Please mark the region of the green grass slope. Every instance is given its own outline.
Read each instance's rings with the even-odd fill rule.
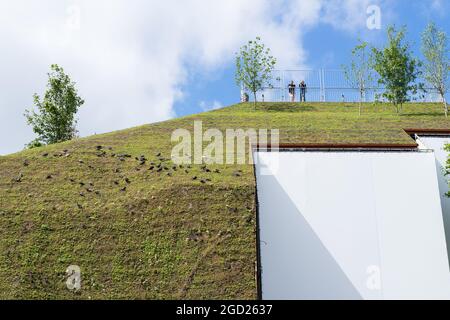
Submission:
[[[255,184],[252,165],[207,165],[208,171],[200,165],[177,167],[170,160],[172,130],[179,128],[193,130],[193,120],[203,120],[203,129],[275,128],[280,130],[281,142],[300,143],[408,143],[412,140],[401,128],[450,128],[450,121],[443,117],[440,104],[407,104],[402,115],[396,115],[390,106],[365,106],[361,118],[356,105],[311,103],[304,105],[283,103],[273,104],[265,103],[254,112],[252,104],[240,104],[218,110],[168,121],[90,137],[0,157],[0,298],[87,299],[116,299],[120,298],[155,299],[185,298],[190,299],[250,299],[256,297],[255,263],[256,259]],[[67,290],[65,283],[65,270],[71,263],[81,267],[82,289],[77,293]],[[145,155],[145,162],[138,159]]]

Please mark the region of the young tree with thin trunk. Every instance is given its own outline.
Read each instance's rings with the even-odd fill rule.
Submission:
[[[429,85],[438,92],[441,97],[444,107],[445,116],[448,117],[448,107],[445,96],[449,86],[449,77],[450,63],[448,42],[446,32],[438,29],[434,23],[430,23],[426,28],[422,35],[422,52],[425,58],[424,69],[424,78]]]
[[[358,45],[352,50],[352,60],[350,66],[343,66],[344,74],[351,87],[357,87],[359,91],[359,115],[361,115],[362,103],[368,86],[373,80],[371,63],[370,62],[370,55],[367,51],[368,47],[368,43],[360,40]]]
[[[387,32],[388,40],[386,46],[381,50],[373,48],[373,60],[374,58],[373,68],[379,75],[378,83],[386,88],[382,95],[393,104],[398,114],[402,111],[403,104],[410,101],[409,94],[411,93],[416,94],[421,85],[415,82],[420,74],[420,69],[421,63],[411,55],[409,44],[404,41],[406,29],[405,27],[399,30],[392,26],[389,26]]]
[[[26,110],[25,114],[28,124],[32,126],[33,130],[39,137],[30,143],[28,147],[33,147],[45,144],[50,144],[70,140],[76,136],[76,120],[75,116],[78,110],[84,103],[83,99],[79,97],[74,83],[61,67],[55,64],[51,65],[51,71],[48,75],[48,80],[47,89],[42,99],[36,94],[33,95],[34,103],[39,112],[32,110]]]
[[[447,151],[447,158],[445,168],[445,172],[444,172],[446,176],[450,175],[450,144],[446,144],[444,147],[444,150]],[[450,197],[450,192],[449,190],[446,194],[447,197]],[[450,181],[449,182],[450,184]]]
[[[260,38],[256,36],[256,39],[248,41],[248,43],[240,48],[240,52],[236,54],[236,73],[235,78],[237,84],[249,90],[253,93],[255,110],[256,109],[257,97],[257,92],[261,90],[266,86],[270,86],[270,81],[272,76],[272,72],[276,63],[276,59],[270,54],[270,49],[265,47]]]

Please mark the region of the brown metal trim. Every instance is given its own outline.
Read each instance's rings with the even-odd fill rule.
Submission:
[[[403,143],[399,144],[393,143],[281,143],[277,146],[273,146],[273,148],[284,149],[375,149],[380,150],[387,149],[398,150],[411,149],[415,149],[418,147],[418,143],[412,142],[410,143]],[[417,134],[440,135],[450,135],[450,129],[441,128],[441,129],[406,128],[404,128],[404,132],[409,135]],[[272,144],[254,144],[253,148],[258,150],[261,149],[272,149]]]
[[[418,144],[414,142],[406,144],[389,144],[367,143],[298,143],[286,144],[282,143],[277,146],[275,144],[274,148],[283,149],[416,149],[418,146]],[[272,144],[267,144],[261,145],[256,143],[253,147],[256,149],[272,149]]]
[[[262,274],[261,251],[260,244],[261,246],[260,231],[259,210],[258,189],[256,175],[256,167],[253,163],[253,172],[254,176],[255,186],[254,193],[255,191],[255,210],[256,218],[255,216],[256,228],[256,264],[255,268],[256,274],[255,273],[256,282],[257,292],[256,292],[258,300],[262,300]]]
[[[450,129],[421,129],[411,128],[407,128],[403,130],[409,135],[416,134],[420,134],[439,135],[450,135]]]

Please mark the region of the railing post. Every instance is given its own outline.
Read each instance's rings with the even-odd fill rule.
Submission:
[[[319,80],[319,101],[322,102],[323,100],[323,91],[322,74],[322,69],[320,69],[318,70]]]
[[[322,67],[321,71],[322,77],[322,102],[326,102],[325,80],[325,71]]]

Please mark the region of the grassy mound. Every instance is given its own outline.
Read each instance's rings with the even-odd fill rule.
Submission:
[[[170,159],[172,130],[179,128],[193,130],[193,120],[203,120],[203,129],[272,128],[279,129],[281,142],[300,143],[408,143],[412,140],[401,128],[450,128],[450,121],[443,116],[440,104],[407,104],[402,115],[396,115],[391,107],[366,105],[360,118],[357,105],[311,103],[306,105],[282,103],[265,103],[254,112],[252,104],[240,104],[218,110],[168,121],[90,137],[22,152],[0,158],[0,298],[88,299],[135,298],[155,299],[190,298],[196,299],[233,298],[256,298],[255,262],[256,258],[255,184],[252,165],[193,165],[175,166]],[[65,286],[65,270],[72,263],[81,267],[82,289],[78,292],[70,292]]]

